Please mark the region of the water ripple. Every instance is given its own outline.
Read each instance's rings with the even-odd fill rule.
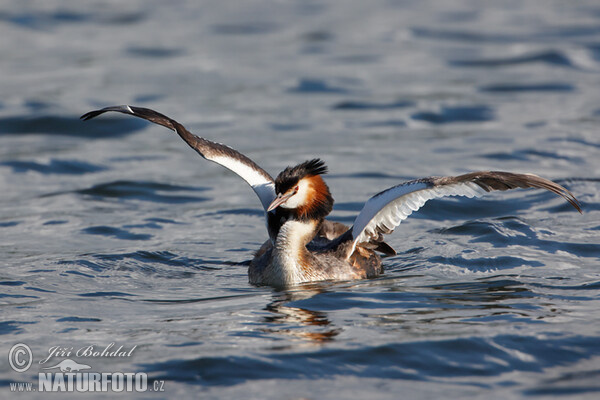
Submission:
[[[170,194],[170,195],[160,193],[160,192],[201,191],[206,191],[204,187],[181,186],[149,181],[124,181],[121,180],[95,185],[89,188],[75,191],[75,193],[97,197],[102,197],[128,199],[171,204],[178,204],[199,202],[208,200],[208,198],[197,196],[191,196]]]
[[[483,86],[478,89],[483,92],[500,93],[506,93],[513,92],[511,93],[530,92],[571,92],[575,90],[575,86],[569,83],[550,82],[546,83],[529,84],[501,83]]]
[[[148,126],[144,121],[133,118],[108,118],[100,119],[93,124],[82,124],[79,118],[56,116],[36,116],[34,117],[10,117],[0,118],[0,134],[12,134],[16,135],[29,134],[44,134],[74,136],[89,139],[122,137],[143,129]]]
[[[457,59],[449,61],[449,65],[459,67],[483,67],[487,68],[513,66],[517,65],[535,63],[541,63],[554,66],[569,67],[573,68],[574,66],[571,60],[563,52],[556,50],[549,50],[549,51],[527,54],[516,56],[512,56],[492,58],[468,59],[461,60]]]
[[[491,107],[483,105],[477,105],[473,106],[458,106],[454,107],[450,106],[444,107],[439,112],[429,111],[421,111],[411,115],[411,119],[424,121],[435,124],[441,124],[459,122],[480,122],[489,121],[494,119],[494,113]]]
[[[254,356],[233,355],[227,356],[200,357],[195,359],[177,359],[141,365],[143,369],[157,379],[207,386],[220,385],[236,385],[247,381],[277,379],[331,379],[341,376],[428,381],[436,381],[451,378],[471,378],[466,380],[456,380],[456,384],[489,388],[490,383],[480,382],[478,378],[499,376],[511,372],[541,372],[545,369],[558,366],[567,366],[600,354],[600,341],[595,337],[577,335],[561,338],[542,338],[524,335],[500,335],[489,338],[476,337],[396,343],[379,346],[363,346],[357,349],[324,349],[314,352],[273,353]]]
[[[551,254],[555,254],[560,251],[568,253],[578,257],[583,257],[600,258],[600,251],[598,251],[598,245],[593,243],[582,243],[557,241],[546,239],[541,239],[539,233],[535,231],[525,223],[516,219],[508,219],[491,222],[483,221],[474,221],[468,222],[448,228],[438,230],[438,233],[446,235],[456,235],[471,236],[470,243],[488,243],[497,248],[505,248],[511,246],[520,246],[531,248],[539,249]]]
[[[331,84],[321,79],[311,78],[304,78],[299,81],[295,87],[288,89],[289,92],[294,93],[305,94],[310,93],[333,94],[345,94],[349,91],[345,88]]]
[[[11,161],[1,162],[0,165],[11,167],[14,173],[22,173],[32,171],[44,174],[56,174],[79,175],[103,171],[107,170],[107,167],[96,165],[82,161],[76,160],[62,160],[52,159],[48,164],[44,164],[32,161]]]
[[[280,29],[277,24],[269,22],[262,22],[258,21],[254,22],[248,21],[249,22],[237,23],[225,23],[213,25],[212,29],[214,33],[221,35],[259,35],[272,33],[277,31]]]
[[[115,227],[107,226],[92,226],[81,230],[82,233],[93,235],[99,235],[109,237],[113,237],[122,240],[147,240],[151,239],[154,235],[146,234],[139,234],[133,233],[127,230]]]
[[[544,264],[538,261],[530,261],[517,257],[509,256],[470,258],[465,258],[461,256],[449,257],[436,256],[429,258],[429,261],[433,263],[438,263],[460,267],[475,271],[483,271],[509,269],[521,266],[528,266],[532,267],[543,266]]]
[[[332,106],[332,109],[337,110],[362,111],[371,110],[376,110],[380,111],[385,110],[391,110],[410,107],[415,105],[415,103],[411,101],[401,100],[385,103],[379,103],[364,101],[344,101],[337,103]]]
[[[559,149],[555,151],[545,151],[534,149],[523,149],[521,150],[514,150],[510,152],[498,152],[483,154],[480,157],[498,160],[510,160],[529,161],[536,158],[549,158],[559,160],[564,160],[575,163],[582,163],[584,160],[578,157],[562,155],[558,153]]]

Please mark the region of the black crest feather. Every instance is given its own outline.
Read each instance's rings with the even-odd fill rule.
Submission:
[[[276,189],[277,193],[284,193],[297,183],[301,179],[307,177],[318,175],[322,175],[327,173],[327,167],[321,159],[316,158],[311,160],[306,161],[294,167],[288,167],[281,172],[277,177],[275,181]]]

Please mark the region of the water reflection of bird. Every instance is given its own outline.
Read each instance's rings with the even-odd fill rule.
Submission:
[[[341,328],[335,327],[329,319],[326,312],[291,306],[287,303],[309,299],[325,292],[323,286],[312,287],[304,284],[301,291],[290,291],[278,292],[273,302],[267,305],[265,310],[271,313],[263,319],[269,326],[260,330],[264,332],[288,336],[303,339],[313,344],[317,344],[333,340],[342,332]]]
[[[382,272],[381,260],[376,251],[395,255],[394,250],[383,241],[383,235],[391,233],[405,218],[425,204],[428,199],[447,196],[475,197],[491,191],[519,188],[536,188],[548,190],[564,198],[581,213],[577,199],[565,188],[553,182],[535,175],[492,171],[475,172],[453,177],[431,177],[409,181],[382,191],[368,200],[350,228],[324,219],[331,211],[334,202],[328,187],[321,176],[328,171],[323,161],[315,159],[285,169],[274,179],[249,158],[229,147],[194,135],[176,121],[153,110],[125,105],[109,107],[87,113],[80,118],[86,121],[110,110],[142,118],[173,130],[204,158],[224,166],[237,174],[248,183],[259,197],[265,211],[267,227],[270,239],[259,249],[249,267],[250,283],[283,286],[307,282],[327,280],[349,280],[375,277]]]

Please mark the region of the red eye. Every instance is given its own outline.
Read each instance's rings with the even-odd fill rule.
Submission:
[[[299,190],[299,186],[296,186],[294,190],[295,193],[296,191],[296,194]]]

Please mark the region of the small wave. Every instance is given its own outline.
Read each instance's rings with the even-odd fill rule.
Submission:
[[[528,225],[522,221],[515,218],[505,218],[494,222],[478,221],[472,221],[449,228],[438,230],[439,233],[446,235],[457,235],[472,236],[470,243],[488,243],[497,248],[505,248],[511,246],[521,246],[525,248],[539,249],[550,254],[555,254],[560,251],[565,252],[577,257],[583,257],[600,258],[600,252],[597,244],[589,243],[564,242],[545,239],[541,239],[539,234]]]
[[[45,30],[56,29],[58,26],[68,24],[81,24],[89,22],[97,22],[101,24],[128,25],[138,22],[144,19],[145,13],[141,12],[125,13],[121,12],[113,14],[101,13],[87,13],[61,10],[53,11],[42,11],[38,9],[36,12],[21,13],[4,11],[0,12],[0,21],[7,22],[25,28],[36,30]]]
[[[525,84],[520,84],[502,83],[489,85],[480,87],[479,91],[485,92],[498,93],[541,92],[571,92],[575,90],[575,86],[567,83],[547,82],[549,83]]]
[[[213,32],[220,35],[259,35],[272,33],[277,31],[280,29],[279,25],[274,23],[257,21],[257,22],[230,23],[216,24],[212,27]]]
[[[26,284],[26,282],[22,281],[10,280],[6,280],[4,281],[0,281],[0,286],[21,286]]]
[[[146,103],[155,103],[164,98],[165,96],[164,94],[158,93],[150,93],[148,94],[141,94],[134,97],[134,102],[135,104]]]
[[[82,317],[73,316],[69,317],[63,317],[56,320],[56,322],[101,322],[102,320],[103,319],[95,318],[88,318]]]
[[[524,266],[537,267],[545,265],[538,261],[530,261],[517,257],[509,256],[470,258],[465,258],[461,256],[449,257],[436,256],[429,258],[428,262],[450,265],[475,271],[484,271],[508,269]]]
[[[227,264],[227,261],[220,261],[201,259],[196,259],[178,255],[168,251],[138,251],[134,252],[109,254],[100,254],[86,255],[79,259],[71,260],[63,260],[58,264],[81,266],[96,272],[105,274],[107,270],[116,269],[120,271],[130,271],[142,274],[148,276],[158,276],[167,279],[184,279],[189,278],[199,271],[211,271],[219,269],[219,267]],[[93,276],[77,271],[70,270],[63,273],[75,273],[87,276],[93,278]]]
[[[223,215],[235,215],[256,216],[263,217],[265,212],[261,209],[238,208],[240,209],[229,209],[203,214],[204,216]]]
[[[77,194],[99,197],[133,199],[159,203],[178,204],[200,202],[209,200],[206,197],[171,194],[163,194],[159,192],[202,191],[207,189],[203,187],[181,186],[155,182],[147,181],[120,181],[122,180],[95,185],[89,188],[75,191]]]
[[[10,221],[6,222],[0,222],[0,228],[4,228],[17,226],[18,225],[22,223],[22,221]]]
[[[405,127],[408,125],[407,124],[404,120],[400,119],[387,119],[389,120],[373,121],[369,121],[363,122],[359,125],[362,127],[368,128],[387,127],[399,128],[400,127]]]
[[[292,131],[307,130],[311,129],[309,124],[299,123],[272,123],[268,125],[270,126],[270,128],[276,131]]]
[[[107,170],[107,167],[96,165],[82,161],[76,160],[62,160],[52,159],[48,164],[44,164],[32,161],[9,161],[1,162],[0,165],[10,167],[11,167],[14,173],[23,173],[31,171],[49,175],[50,174],[81,175],[89,173],[93,173]]]
[[[137,131],[144,129],[147,125],[144,121],[132,118],[108,118],[100,119],[96,122],[92,124],[83,124],[79,118],[55,116],[43,116],[39,117],[12,117],[0,118],[0,133],[20,135],[25,134],[43,134],[73,136],[88,138],[109,138],[120,137],[131,134]]]
[[[349,93],[347,89],[342,87],[333,85],[325,81],[320,79],[310,78],[304,78],[299,81],[295,87],[288,89],[288,92],[301,94],[306,93],[338,94],[344,94]]]
[[[480,157],[497,160],[510,160],[529,161],[538,158],[546,158],[569,161],[573,163],[583,163],[583,160],[579,157],[574,157],[561,155],[556,152],[536,150],[537,149],[524,149],[522,150],[517,150],[510,152],[499,152],[483,154]]]
[[[23,321],[9,320],[7,321],[0,321],[0,335],[13,334],[22,333],[24,329],[21,325],[27,325],[39,323],[36,321]]]
[[[143,241],[151,239],[154,235],[146,234],[141,234],[133,233],[127,230],[115,227],[107,226],[92,226],[81,230],[82,233],[93,235],[99,235],[108,237],[112,237],[123,240],[143,240]]]
[[[482,122],[489,121],[494,119],[494,113],[491,107],[483,105],[471,106],[443,107],[441,111],[437,112],[431,111],[423,111],[417,112],[411,115],[411,119],[424,121],[435,124],[439,124],[459,122]]]
[[[312,43],[313,42],[324,42],[334,40],[335,36],[331,31],[325,30],[315,30],[304,33],[300,36],[304,41]]]
[[[488,377],[517,372],[539,372],[549,368],[574,364],[600,354],[600,344],[596,337],[574,335],[563,338],[546,338],[533,335],[500,335],[491,338],[481,337],[457,338],[438,340],[424,340],[348,349],[325,349],[309,352],[272,352],[268,354],[201,357],[194,359],[176,359],[141,365],[144,371],[152,374],[155,378],[206,386],[236,385],[248,381],[282,379],[332,379],[342,376],[383,379],[446,382],[450,378],[471,378],[467,380],[455,380],[456,384],[476,387],[489,386],[485,383],[479,383],[481,377]]]
[[[555,66],[570,67],[574,67],[572,61],[562,52],[555,50],[510,57],[484,58],[478,59],[453,60],[449,61],[450,66],[463,67],[483,67],[487,68],[511,66],[524,64],[537,63],[541,63]]]
[[[141,264],[158,264],[173,267],[183,267],[190,268],[211,270],[216,268],[204,266],[204,264],[221,264],[223,263],[208,260],[196,259],[191,259],[187,257],[183,257],[168,251],[138,251],[133,253],[113,254],[98,254],[94,256],[97,260],[109,261],[113,262],[118,261],[131,260],[139,262]]]
[[[573,143],[586,147],[594,147],[600,149],[600,142],[592,142],[588,140],[582,138],[570,137],[554,137],[556,138],[552,138],[546,139],[550,142],[566,142]],[[600,110],[596,110],[594,114],[600,116]]]
[[[180,48],[172,48],[150,47],[130,47],[126,49],[127,53],[136,57],[153,58],[166,58],[178,56],[184,53],[184,50]]]
[[[412,27],[411,31],[413,35],[420,38],[450,41],[456,41],[472,43],[511,43],[517,41],[521,41],[523,37],[519,37],[510,34],[492,33],[486,33],[479,31],[474,31],[438,29],[423,27]]]
[[[398,100],[393,102],[383,103],[379,103],[363,101],[344,101],[337,103],[332,106],[332,109],[337,110],[362,111],[373,110],[383,111],[384,110],[393,110],[395,109],[411,107],[415,105],[413,101]]]

